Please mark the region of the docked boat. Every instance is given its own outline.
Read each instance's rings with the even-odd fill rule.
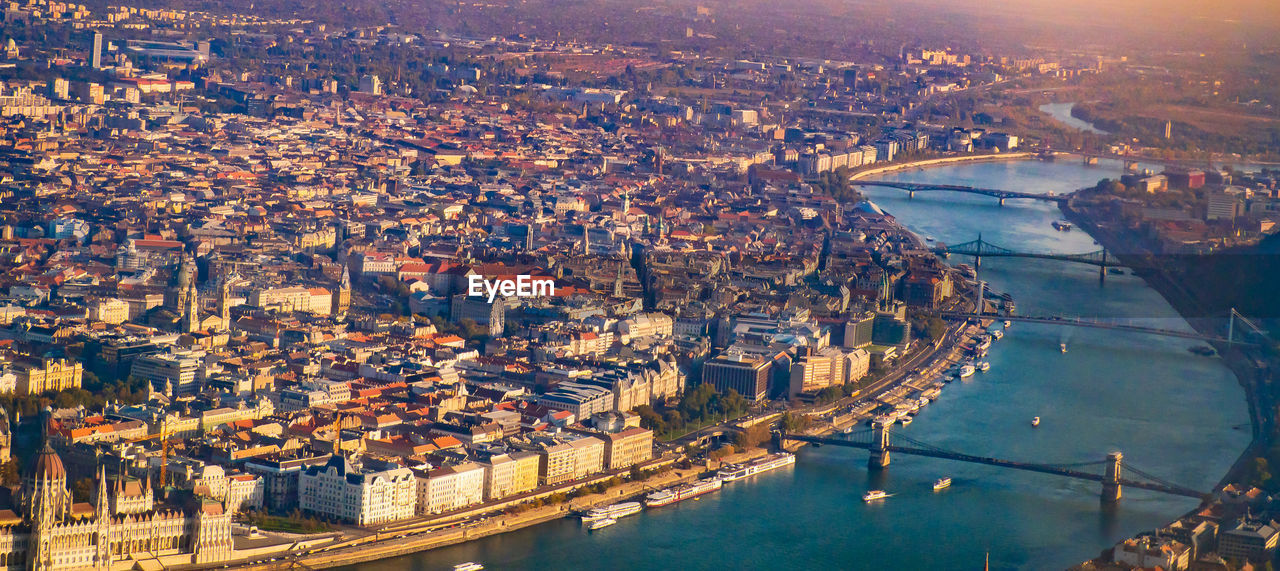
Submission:
[[[1058,220],[1051,223],[1052,227],[1056,230],[1061,231],[1070,231],[1073,227],[1071,222],[1064,220]]]
[[[1036,416],[1037,417],[1034,417],[1031,423],[1033,427],[1037,427],[1040,425],[1041,421],[1040,417]]]
[[[990,334],[995,340],[999,340],[1003,338],[1004,334],[1003,330],[993,330]]]
[[[598,520],[594,521],[588,524],[588,530],[593,531],[616,524],[617,520],[614,518],[605,518]]]
[[[991,347],[993,337],[987,336],[982,336],[975,346],[975,352],[980,352],[985,351]]]
[[[971,364],[965,364],[958,369],[957,375],[961,378],[966,378],[973,375],[977,369]]]
[[[888,495],[885,491],[881,490],[872,490],[863,495],[863,500],[866,502],[870,502],[883,499],[888,497]]]
[[[606,519],[617,519],[638,513],[644,508],[640,502],[625,502],[593,509],[583,514],[582,521],[587,524]]]
[[[945,477],[935,481],[933,485],[933,491],[938,491],[950,487],[952,483],[952,479],[949,477]]]
[[[474,562],[465,562],[453,566],[453,571],[480,571],[485,568],[482,564]]]
[[[978,363],[976,367],[978,371],[985,372],[989,371],[992,368],[989,362],[984,361],[979,363]]]
[[[721,489],[723,482],[720,478],[712,478],[691,483],[681,484],[673,487],[648,494],[644,501],[644,505],[651,508],[669,505]]]
[[[910,424],[914,419],[914,415],[905,415],[900,417],[898,421],[901,425],[905,426]]]
[[[1067,353],[1067,347],[1066,343],[1061,343],[1060,345],[1060,349],[1061,353]]]
[[[717,475],[722,482],[731,482],[764,472],[795,463],[795,455],[788,453],[777,453],[753,460],[745,464],[733,465],[720,470]]]

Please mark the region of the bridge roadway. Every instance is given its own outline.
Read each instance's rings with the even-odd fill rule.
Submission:
[[[1106,476],[1060,466],[1018,462],[990,457],[977,456],[939,450],[893,445],[886,445],[885,451],[966,462],[1062,476],[1103,483]],[[1184,487],[1168,484],[1150,482],[1121,477],[1117,481],[1121,486],[1125,486],[1198,499],[1203,499],[1204,493]],[[873,443],[834,438],[783,433],[781,439],[828,445],[857,448],[873,450]]]
[[[930,313],[938,318],[953,320],[976,319],[1008,320],[1006,321],[1041,323],[1115,330],[1212,342],[1232,343],[1239,345],[1256,345],[1256,343],[1203,334],[1196,332],[1190,332],[1116,323],[1110,323],[1103,321],[1093,321],[1077,318],[1068,318],[1056,317],[985,314],[945,311],[937,311]]]
[[[1071,194],[1058,195],[1054,194],[1039,194],[955,185],[930,184],[901,182],[852,180],[850,185],[875,186],[897,189],[907,191],[912,198],[915,192],[956,192],[983,195],[998,198],[1002,206],[1006,199],[1024,199],[1037,200],[1060,203],[1069,199]]]
[[[1045,259],[1079,263],[1097,266],[1101,268],[1120,267],[1124,265],[1120,260],[1108,255],[1105,249],[1090,252],[1074,254],[1064,254],[1048,252],[1038,252],[1018,251],[992,244],[979,238],[973,241],[951,245],[939,245],[931,250],[936,253],[942,255],[951,255],[972,256],[978,259],[975,263],[980,264],[982,257],[1015,257]]]

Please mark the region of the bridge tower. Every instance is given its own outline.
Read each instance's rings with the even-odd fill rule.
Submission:
[[[886,467],[890,464],[890,453],[888,449],[889,443],[889,426],[875,422],[872,435],[872,445],[870,449],[870,456],[868,464],[869,469],[874,470],[882,469]]]
[[[1102,483],[1101,501],[1108,503],[1113,503],[1118,501],[1122,496],[1120,481],[1123,455],[1120,451],[1108,453],[1105,474]]]
[[[1105,278],[1107,271],[1107,252],[1105,248],[1102,251],[1102,263],[1099,267],[1099,277],[1100,285],[1105,285]]]

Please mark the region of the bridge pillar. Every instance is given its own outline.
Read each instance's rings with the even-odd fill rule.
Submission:
[[[870,456],[868,464],[868,468],[872,470],[878,470],[887,467],[890,463],[890,454],[888,449],[889,441],[889,427],[875,422],[872,437],[872,445],[870,449]]]
[[[772,439],[775,450],[783,450],[785,445],[785,438],[784,434],[782,430],[776,430],[772,432]]]
[[[1105,285],[1105,278],[1107,271],[1107,267],[1104,265],[1099,267],[1099,277],[1100,285]]]
[[[909,199],[914,199],[915,190],[909,190],[908,193]]]
[[[999,206],[1004,206],[1005,204],[1005,198],[999,198],[998,201]]]
[[[1121,476],[1122,460],[1123,456],[1120,451],[1108,453],[1106,468],[1102,486],[1101,501],[1105,503],[1113,503],[1119,501],[1122,495],[1121,488],[1119,481]]]

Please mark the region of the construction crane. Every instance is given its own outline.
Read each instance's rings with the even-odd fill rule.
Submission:
[[[145,442],[157,439],[160,439],[161,449],[161,459],[159,479],[160,488],[163,492],[167,484],[167,466],[169,454],[169,448],[170,440],[167,433],[163,431],[162,432],[132,439],[127,442],[131,444]]]

